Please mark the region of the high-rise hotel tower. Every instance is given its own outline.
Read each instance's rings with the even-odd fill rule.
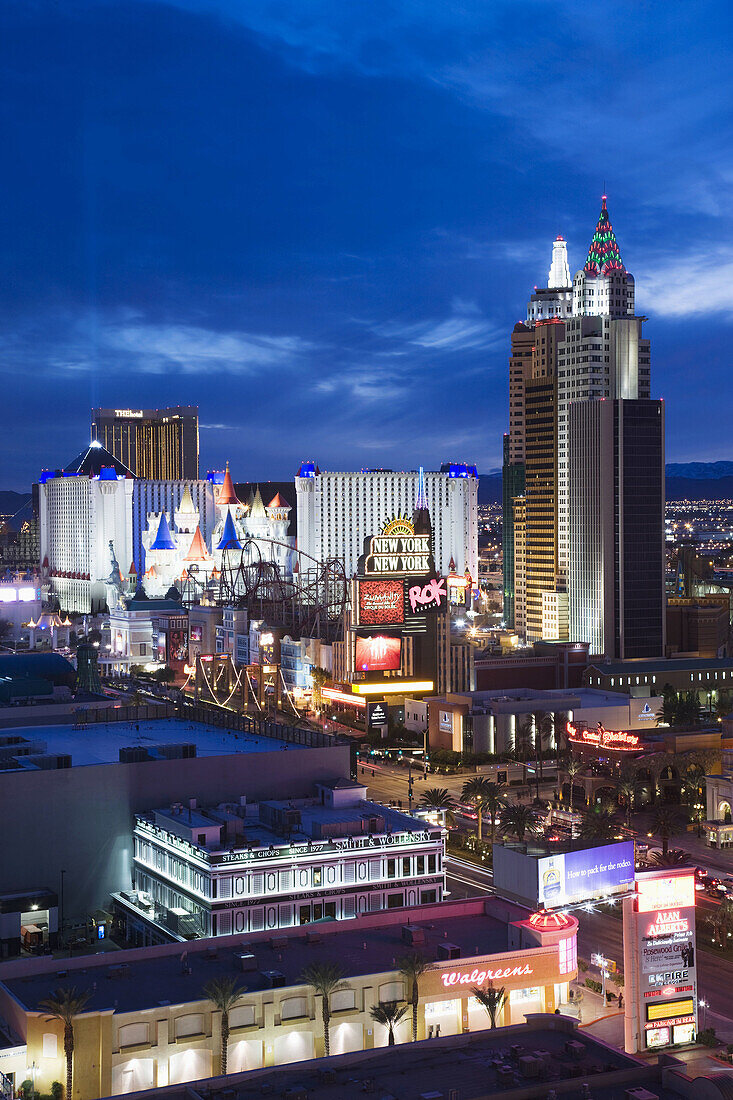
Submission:
[[[505,442],[504,561],[505,614],[508,624],[522,628],[526,639],[590,641],[592,652],[618,657],[660,656],[664,643],[664,424],[662,403],[650,400],[650,343],[642,337],[642,317],[635,315],[634,280],[623,264],[604,198],[584,267],[570,280],[565,241],[555,240],[547,288],[535,290],[528,304],[526,324],[516,324],[511,340],[510,381],[510,434]],[[522,517],[523,568],[517,568],[513,551],[514,517]],[[523,609],[523,623],[516,622],[515,605]]]

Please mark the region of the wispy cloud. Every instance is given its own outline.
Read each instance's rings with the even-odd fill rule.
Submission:
[[[246,376],[258,374],[269,369],[288,369],[297,365],[314,350],[316,344],[301,337],[227,331],[185,324],[151,322],[129,311],[121,310],[108,317],[87,315],[74,319],[68,317],[55,319],[49,330],[42,331],[38,319],[0,337],[1,361],[7,371],[31,364],[40,372],[55,374],[78,374],[99,372],[150,375],[177,373],[187,375],[226,373]]]
[[[451,353],[492,348],[505,338],[505,334],[499,326],[482,316],[475,303],[454,298],[451,317],[440,320],[433,319],[417,322],[405,322],[389,321],[379,325],[374,329],[378,334],[392,340],[398,340],[412,346],[440,353]]]
[[[290,366],[299,357],[312,348],[312,344],[298,337],[278,336],[236,332],[218,332],[200,327],[173,324],[163,325],[142,322],[107,326],[100,335],[108,351],[122,353],[136,362],[140,371],[158,373],[177,368],[184,373],[198,373],[212,368],[230,373],[249,374],[268,367]]]
[[[644,270],[638,293],[640,308],[662,316],[677,317],[712,314],[733,319],[733,296],[730,289],[733,284],[733,244],[715,249],[702,248],[686,253],[678,252],[660,257],[651,267]]]

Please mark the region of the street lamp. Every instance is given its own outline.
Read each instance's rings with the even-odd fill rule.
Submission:
[[[702,1011],[702,1029],[705,1030],[705,1025],[706,1015],[705,1011],[708,1007],[708,1003],[705,999],[700,999],[698,1003],[699,1006]]]

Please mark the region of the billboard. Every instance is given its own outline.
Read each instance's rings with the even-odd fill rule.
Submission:
[[[406,594],[410,612],[414,614],[437,609],[444,607],[447,597],[445,579],[440,577],[433,577],[429,578],[410,578],[407,583],[407,590]]]
[[[355,660],[355,667],[357,671],[396,671],[400,669],[401,661],[401,638],[379,634],[365,636],[356,635]]]
[[[389,707],[387,703],[379,701],[367,703],[368,727],[371,730],[376,729],[388,725],[389,719]]]
[[[682,874],[654,877],[639,877],[637,892],[637,913],[654,913],[665,910],[695,908],[695,874],[691,869],[688,874]]]
[[[404,585],[402,579],[385,579],[376,580],[362,580],[358,582],[358,620],[360,625],[401,625],[404,621]]]
[[[635,862],[633,841],[629,841],[544,857],[538,860],[538,902],[549,909],[598,897],[607,897],[628,892],[633,887]]]

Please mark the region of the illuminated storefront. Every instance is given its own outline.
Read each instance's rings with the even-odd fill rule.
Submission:
[[[695,926],[695,878],[692,868],[676,870],[667,869],[637,874],[635,895],[624,900],[624,966],[626,999],[625,1022],[625,1050],[629,1053],[693,1042],[697,1028],[697,992]]]
[[[496,1021],[499,1027],[524,1022],[525,1014],[553,1010],[567,1003],[568,983],[577,976],[576,951],[577,920],[567,916],[561,924],[543,914],[507,923],[504,904],[484,898],[422,907],[420,911],[372,914],[349,922],[250,937],[244,942],[241,936],[178,944],[116,953],[112,967],[109,956],[90,956],[65,960],[69,983],[91,997],[75,1022],[75,1083],[85,1100],[196,1079],[219,1073],[220,1016],[202,990],[207,980],[226,975],[237,978],[243,991],[230,1013],[229,1072],[291,1063],[325,1054],[320,999],[301,979],[304,966],[321,959],[339,960],[345,976],[331,1000],[331,1053],[359,1051],[388,1045],[387,1030],[371,1019],[370,1007],[381,1002],[409,1000],[411,992],[396,960],[411,950],[418,950],[432,966],[419,980],[418,1039],[488,1029],[491,1023],[471,988],[504,987],[508,998]],[[32,1062],[37,1066],[36,1089],[47,1094],[54,1080],[63,1080],[63,1025],[49,1018],[37,1003],[58,985],[58,959],[6,963],[0,990],[0,1012],[7,1017],[10,1011],[24,1046],[10,1072],[23,1073]],[[398,1044],[411,1039],[410,1013],[397,1027]]]

